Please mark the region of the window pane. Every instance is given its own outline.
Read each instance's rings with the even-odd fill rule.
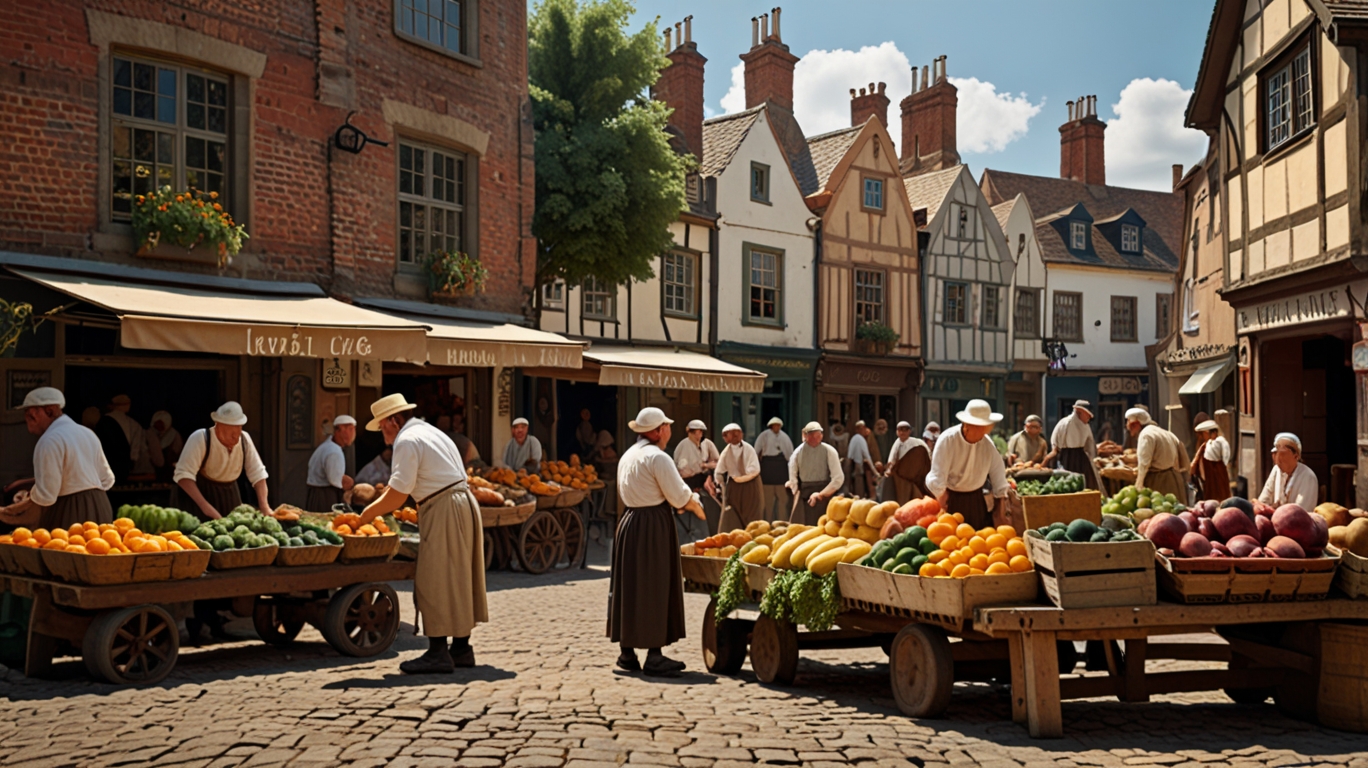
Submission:
[[[185,159],[186,166],[189,168],[202,169],[206,168],[206,153],[205,140],[194,137],[187,137],[185,141],[186,150]]]
[[[187,74],[186,78],[187,92],[186,97],[188,101],[201,103],[205,102],[205,80],[202,76],[193,74]]]
[[[142,63],[134,63],[134,70],[133,85],[136,90],[152,92],[155,89],[153,84],[156,70],[154,66]]]
[[[113,201],[112,208],[115,212],[127,213],[131,212],[132,179],[132,172],[130,163],[123,161],[115,161],[113,165],[112,182]]]
[[[132,115],[132,92],[124,88],[115,88],[113,96],[113,109],[116,114],[128,115]]]
[[[193,103],[187,103],[187,114],[186,123],[189,128],[196,129],[204,129],[206,125],[205,107],[201,104]]]
[[[132,131],[127,126],[115,124],[112,131],[112,144],[111,149],[114,157],[121,158],[132,158]]]
[[[159,132],[157,135],[157,163],[170,165],[174,163],[174,134],[167,132]]]
[[[171,69],[162,68],[158,70],[158,84],[157,93],[163,96],[175,97],[176,93],[176,86],[177,74],[175,70]]]
[[[227,88],[225,83],[212,80],[208,80],[208,104],[215,106],[225,107],[227,102]]]
[[[134,91],[134,108],[133,113],[135,117],[151,120],[155,118],[155,96],[148,92]]]
[[[1290,97],[1289,86],[1289,69],[1284,68],[1268,78],[1266,84],[1268,140],[1269,148],[1278,146],[1289,138],[1291,133],[1289,101]]]
[[[149,161],[155,160],[156,137],[156,131],[140,130],[134,130],[134,158],[138,160]]]
[[[1313,121],[1312,110],[1313,105],[1312,90],[1312,82],[1309,72],[1309,47],[1298,54],[1293,63],[1293,70],[1294,76],[1293,89],[1297,111],[1296,130],[1301,130],[1311,125]]]
[[[115,57],[113,71],[113,81],[115,86],[131,87],[132,83],[132,63],[128,60]]]
[[[226,110],[222,108],[210,107],[208,110],[208,116],[207,127],[210,131],[222,134],[226,132]]]

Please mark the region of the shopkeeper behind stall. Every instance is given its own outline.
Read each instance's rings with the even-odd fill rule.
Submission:
[[[1088,401],[1079,399],[1075,402],[1071,413],[1060,420],[1051,434],[1052,451],[1044,459],[1047,466],[1057,459],[1059,467],[1084,476],[1086,488],[1100,490],[1100,483],[1093,461],[1097,455],[1095,438],[1089,424],[1093,417]]]
[[[474,667],[476,658],[468,641],[475,625],[488,621],[484,563],[482,520],[479,504],[469,490],[465,470],[452,438],[428,423],[412,417],[415,405],[408,403],[402,394],[392,394],[374,402],[367,431],[382,432],[386,443],[393,445],[393,471],[387,491],[362,512],[362,525],[402,507],[411,495],[418,502],[419,546],[413,593],[418,616],[414,624],[429,638],[429,649],[420,657],[401,663],[400,670],[406,674],[451,673],[455,667]]]
[[[53,387],[41,387],[28,392],[22,404],[28,431],[39,438],[34,450],[34,484],[27,498],[0,509],[0,520],[11,525],[48,528],[64,528],[84,522],[109,523],[113,522],[113,512],[106,491],[114,485],[114,475],[105,458],[99,440],[92,430],[76,423],[62,412],[65,405],[64,395]]]
[[[901,505],[913,499],[930,495],[926,487],[926,477],[930,469],[931,459],[930,449],[923,440],[913,437],[911,424],[901,420],[896,427],[897,440],[891,445],[889,461],[884,470],[883,501],[895,500]]]
[[[788,478],[788,463],[794,449],[791,439],[783,430],[783,421],[777,416],[768,420],[767,428],[755,439],[754,446],[760,460],[763,497],[763,518],[772,521],[787,518],[792,506],[786,486]]]
[[[825,513],[830,500],[843,486],[845,479],[839,455],[835,447],[823,441],[823,427],[814,420],[803,427],[802,431],[803,441],[792,454],[789,461],[789,481],[787,486],[794,495],[794,500],[790,515],[790,522],[812,525]]]
[[[715,476],[717,484],[725,488],[724,505],[719,532],[746,527],[749,523],[763,519],[763,495],[759,478],[761,469],[758,456],[754,448],[743,440],[744,436],[742,428],[737,423],[730,423],[723,428],[722,434],[726,443],[716,467]]]
[[[355,482],[373,485],[382,484],[387,484],[391,474],[392,448],[386,446],[378,455],[358,471]]]
[[[1008,453],[1007,458],[1009,462],[1043,463],[1049,449],[1048,441],[1041,435],[1043,428],[1043,420],[1037,415],[1032,414],[1027,416],[1021,431],[1013,435],[1008,442]]]
[[[502,455],[501,466],[514,470],[526,469],[531,474],[539,471],[543,455],[542,447],[537,437],[529,435],[529,420],[520,416],[512,422],[511,429],[512,436],[506,445]]]
[[[343,503],[345,493],[353,487],[355,481],[345,473],[346,465],[345,448],[354,443],[356,434],[356,419],[343,413],[332,420],[332,435],[321,443],[312,455],[308,464],[307,481],[308,490],[304,509],[309,511],[330,512],[334,505]]]
[[[673,456],[681,478],[692,491],[705,491],[707,496],[700,495],[705,514],[705,520],[699,520],[690,515],[675,515],[680,542],[696,541],[717,532],[722,512],[720,503],[716,500],[719,489],[712,484],[713,470],[717,465],[720,454],[715,444],[704,436],[707,424],[695,418],[687,424],[686,438],[676,445]]]
[[[1302,444],[1298,436],[1288,431],[1275,435],[1272,456],[1274,466],[1259,496],[1259,500],[1276,508],[1285,504],[1296,504],[1308,512],[1317,507],[1319,490],[1318,481],[1314,471],[1299,460],[1302,454]]]
[[[1003,459],[989,435],[996,424],[1002,420],[1002,415],[992,412],[990,404],[981,399],[972,399],[957,416],[960,424],[945,430],[936,441],[932,456],[931,467],[926,479],[928,489],[940,502],[947,512],[963,514],[965,523],[979,529],[1004,520],[1004,502],[1009,490]],[[995,501],[991,518],[983,497],[984,485],[990,486]]]
[[[192,501],[202,519],[220,518],[243,503],[237,480],[245,473],[257,496],[257,507],[264,514],[270,515],[272,511],[268,501],[267,472],[250,436],[242,429],[248,419],[238,402],[228,401],[211,414],[213,428],[196,430],[187,439],[173,477],[182,495]]]
[[[1189,465],[1187,454],[1182,444],[1174,434],[1154,423],[1146,409],[1132,408],[1125,413],[1126,427],[1129,434],[1136,439],[1137,473],[1135,484],[1136,488],[1147,488],[1166,494],[1172,494],[1184,505],[1189,501],[1183,472]]]

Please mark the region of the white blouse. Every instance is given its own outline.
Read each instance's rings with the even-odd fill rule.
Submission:
[[[1304,464],[1299,462],[1291,474],[1286,476],[1275,464],[1258,499],[1274,507],[1293,502],[1309,513],[1317,506],[1319,489],[1317,477],[1313,471]]]

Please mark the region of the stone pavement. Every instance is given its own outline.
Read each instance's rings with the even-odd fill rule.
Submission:
[[[11,670],[0,681],[0,766],[100,766],[417,765],[591,767],[630,764],[701,767],[748,764],[909,766],[922,762],[937,768],[1170,765],[1245,768],[1332,764],[1368,768],[1368,737],[1333,731],[1282,717],[1272,705],[1237,707],[1219,693],[1159,696],[1151,704],[1065,703],[1066,739],[1035,742],[1011,722],[1006,690],[988,685],[958,685],[947,719],[917,721],[902,716],[891,701],[886,658],[877,648],[806,653],[793,688],[774,688],[757,683],[748,666],[736,679],[703,672],[695,635],[666,651],[690,664],[690,671],[677,679],[657,680],[618,673],[611,666],[617,650],[603,638],[607,588],[606,569],[595,567],[534,577],[516,573],[490,574],[490,622],[473,637],[480,667],[451,676],[407,677],[397,672],[398,661],[418,655],[425,646],[408,621],[392,652],[363,661],[336,655],[310,627],[290,650],[245,642],[183,650],[177,669],[163,684],[149,689],[122,689],[89,681],[79,661],[64,663],[59,682],[30,680]],[[688,595],[689,631],[698,627],[707,597]]]

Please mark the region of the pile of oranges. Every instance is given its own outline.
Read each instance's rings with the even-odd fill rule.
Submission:
[[[568,463],[563,461],[554,462],[544,461],[541,465],[541,474],[558,484],[580,490],[587,490],[589,485],[598,481],[596,468],[591,465],[586,466],[582,464],[577,454],[572,454]]]
[[[987,527],[978,530],[948,514],[943,514],[927,528],[927,536],[938,548],[928,554],[928,561],[919,568],[918,575],[924,577],[945,577],[960,578],[979,575],[998,575],[1030,571],[1032,567],[1025,544],[1012,526]]]
[[[405,507],[395,512],[395,516],[398,520],[411,523],[416,525],[418,522],[418,514],[417,510],[411,507]]]
[[[349,535],[372,536],[388,534],[390,530],[382,518],[377,517],[372,523],[362,525],[360,515],[352,513],[346,513],[335,516],[332,521],[332,528],[337,534],[345,536]],[[416,512],[414,516],[416,521]]]
[[[8,543],[20,546],[93,555],[109,555],[137,553],[171,552],[200,549],[197,545],[179,531],[173,530],[162,535],[146,534],[135,527],[132,520],[120,517],[112,524],[98,524],[88,521],[81,524],[74,524],[67,529],[36,529],[18,528],[11,534],[0,537],[0,543]]]

